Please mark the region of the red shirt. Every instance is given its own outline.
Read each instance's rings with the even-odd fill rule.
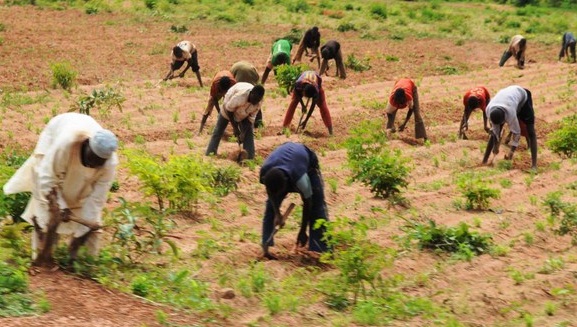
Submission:
[[[389,103],[394,107],[398,109],[405,108],[409,102],[412,102],[415,85],[411,79],[405,78],[397,81],[394,86],[389,98]],[[395,103],[394,98],[395,91],[400,88],[403,89],[407,100],[405,103]]]
[[[236,80],[231,72],[227,70],[225,70],[218,72],[214,77],[211,86],[210,92],[210,96],[214,98],[219,99],[223,97],[227,90],[221,90],[219,86],[220,81],[222,77],[228,77],[231,81],[231,88],[235,83],[236,85]]]
[[[463,98],[463,103],[466,108],[468,100],[471,97],[475,97],[479,100],[479,104],[478,108],[480,108],[484,113],[485,111],[488,103],[490,99],[490,95],[487,89],[483,86],[478,86],[473,88],[466,92]],[[468,108],[471,109],[477,109],[475,108]]]

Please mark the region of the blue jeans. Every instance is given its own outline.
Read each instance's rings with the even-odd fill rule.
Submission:
[[[230,122],[219,113],[215,127],[206,151],[206,155],[217,154],[218,147],[225,130],[229,123]],[[244,140],[242,140],[243,149],[248,153],[248,159],[254,159],[255,155],[254,135],[253,131],[253,127],[248,118],[238,123],[241,131],[245,131],[244,135]]]

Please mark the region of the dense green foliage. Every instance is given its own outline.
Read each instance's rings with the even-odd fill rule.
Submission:
[[[5,217],[10,216],[15,222],[22,221],[21,214],[23,213],[30,198],[31,194],[26,192],[10,195],[5,195],[4,192],[0,192],[0,221],[2,221]],[[5,149],[1,155],[0,153],[0,159],[4,164],[0,165],[0,185],[4,185],[12,176],[21,165],[25,162],[28,157],[28,154],[21,150],[13,149]]]
[[[302,72],[306,71],[310,69],[306,64],[299,64],[295,65],[282,65],[275,67],[276,71],[276,79],[279,87],[285,89],[289,94],[293,90],[295,83]]]
[[[550,133],[547,137],[547,146],[554,152],[568,158],[574,158],[577,154],[577,115],[573,115],[562,119],[561,123],[559,128]]]
[[[142,183],[141,188],[146,195],[155,196],[159,211],[167,209],[179,211],[191,211],[201,198],[211,199],[215,190],[219,195],[223,195],[235,189],[240,175],[240,170],[227,168],[217,168],[205,158],[198,155],[175,156],[165,159],[152,155],[144,151],[126,150],[127,160],[127,165],[131,173],[137,176]]]

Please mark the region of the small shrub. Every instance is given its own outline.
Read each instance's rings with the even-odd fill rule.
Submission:
[[[142,183],[141,188],[146,195],[155,197],[160,211],[167,209],[179,211],[190,211],[194,206],[195,211],[199,200],[204,197],[212,197],[213,190],[211,185],[214,183],[212,179],[214,167],[198,155],[174,156],[164,160],[160,158],[143,151],[136,150],[126,151],[128,169],[132,175],[137,176]]]
[[[354,222],[346,218],[338,218],[337,220],[329,222],[320,219],[314,227],[319,229],[323,224],[326,228],[325,237],[327,244],[333,251],[321,254],[321,261],[335,266],[340,274],[321,286],[324,293],[328,295],[335,306],[342,307],[347,305],[347,298],[352,295],[353,303],[357,302],[358,297],[362,295],[364,299],[378,291],[376,287],[381,271],[392,263],[392,259],[386,250],[368,239],[367,232],[368,226],[361,222]]]
[[[362,122],[350,131],[351,136],[345,141],[348,163],[353,173],[352,179],[360,182],[370,187],[372,193],[379,197],[387,198],[391,196],[395,195],[408,185],[408,178],[410,170],[408,165],[409,159],[401,156],[400,150],[390,150],[387,145],[386,140],[386,135],[381,127],[381,123],[375,120]]]
[[[356,31],[358,30],[356,26],[353,23],[349,22],[342,22],[344,23],[340,23],[337,27],[337,31],[342,32],[352,31]]]
[[[500,190],[489,187],[487,181],[479,176],[478,176],[473,173],[464,173],[459,178],[457,184],[466,200],[466,209],[477,209],[484,210],[489,209],[490,199],[499,199],[501,194]]]
[[[236,190],[238,186],[239,181],[241,172],[239,167],[235,165],[230,165],[223,167],[215,167],[212,173],[212,187],[214,192],[217,196],[222,197],[227,195],[231,192]]]
[[[104,87],[106,88],[92,90],[91,94],[80,96],[75,105],[72,105],[70,111],[77,111],[83,114],[90,115],[90,111],[95,108],[98,110],[102,118],[110,118],[111,107],[117,107],[121,113],[122,111],[122,103],[126,100],[124,96],[111,87]]]
[[[66,90],[68,90],[76,84],[76,80],[78,73],[74,69],[69,62],[60,62],[56,63],[50,64],[50,68],[52,73],[52,87],[55,88],[59,86]]]
[[[298,65],[283,65],[277,66],[276,71],[276,79],[279,87],[285,89],[289,94],[294,87],[296,81],[303,71],[308,70],[308,66],[304,64],[300,64]]]
[[[155,9],[157,6],[157,0],[143,0],[145,7],[151,10]]]
[[[483,234],[474,231],[470,231],[468,224],[462,222],[456,227],[452,227],[438,226],[434,220],[428,220],[428,223],[410,223],[403,228],[407,233],[408,240],[416,240],[420,248],[438,250],[445,252],[455,253],[466,259],[470,259],[472,255],[478,255],[486,252],[492,247],[492,237],[488,234]]]
[[[162,244],[165,243],[169,246],[174,256],[178,256],[178,247],[170,238],[169,232],[176,226],[173,220],[163,213],[153,209],[150,206],[139,203],[132,203],[128,202],[122,198],[119,198],[121,206],[113,210],[110,215],[112,220],[110,224],[114,229],[111,245],[111,251],[116,260],[123,263],[134,263],[143,255],[147,253],[162,253]]]
[[[349,54],[345,63],[346,67],[353,70],[353,71],[362,72],[371,69],[370,60],[367,58],[360,60],[355,57],[354,54]]]
[[[553,231],[559,235],[571,235],[573,244],[577,244],[577,205],[568,202],[564,202],[561,198],[562,193],[560,192],[553,192],[548,194],[543,202],[548,208],[550,212],[550,218],[553,222],[558,224],[558,227]]]
[[[370,10],[372,17],[373,17],[379,20],[385,20],[387,17],[387,9],[385,5],[379,3],[375,3],[371,5]]]
[[[180,26],[175,25],[171,25],[170,30],[172,32],[181,34],[184,33],[188,32],[188,28],[184,25],[178,25]]]
[[[547,136],[547,140],[546,144],[553,152],[559,154],[568,158],[572,158],[576,157],[577,151],[577,115],[573,115],[562,119],[562,120],[559,128],[552,132]]]

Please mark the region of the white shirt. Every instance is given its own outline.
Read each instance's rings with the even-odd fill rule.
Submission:
[[[505,121],[513,135],[511,145],[518,147],[521,135],[521,131],[517,115],[526,102],[528,98],[527,92],[521,87],[517,85],[513,85],[500,90],[493,98],[492,98],[487,106],[486,111],[487,117],[490,117],[491,112],[497,108],[503,108],[505,115]],[[501,131],[501,126],[492,125],[491,131],[498,137],[500,137]]]
[[[255,118],[261,106],[262,100],[255,105],[251,104],[248,100],[249,94],[254,87],[252,84],[244,82],[238,82],[230,88],[224,96],[223,105],[224,110],[220,110],[223,117],[230,121],[229,113],[233,113],[233,117],[236,122],[239,122],[248,117],[250,122],[254,123]]]
[[[118,158],[115,152],[108,160],[103,167],[97,168],[84,167],[81,162],[81,148],[84,141],[102,128],[94,119],[87,115],[75,113],[66,113],[54,117],[48,124],[42,132],[34,152],[3,187],[5,195],[23,192],[32,192],[32,196],[22,216],[23,219],[32,224],[34,223],[33,218],[36,217],[36,222],[45,232],[49,218],[49,213],[47,196],[54,187],[57,191],[57,196],[60,209],[69,208],[74,216],[93,223],[101,224],[101,213],[105,203],[109,189],[114,179]],[[72,234],[76,237],[80,237],[90,231],[89,227],[73,222],[60,223],[57,231],[61,234]]]

